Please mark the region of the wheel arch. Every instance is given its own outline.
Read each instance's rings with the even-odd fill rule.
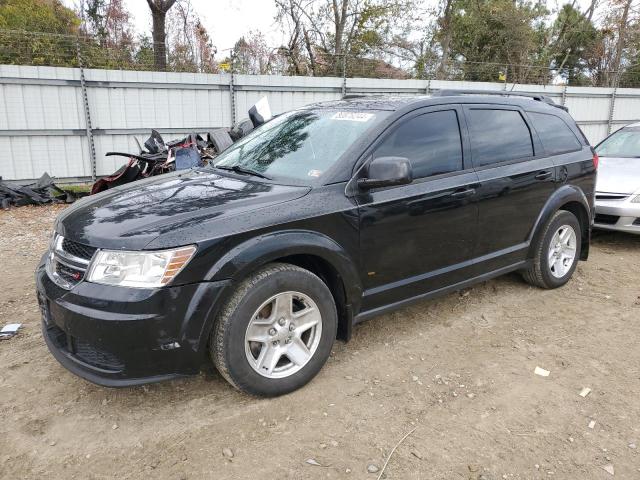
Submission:
[[[535,225],[530,234],[528,258],[532,258],[535,254],[535,247],[544,227],[551,217],[559,210],[565,210],[570,212],[576,216],[581,226],[581,249],[580,260],[585,260],[588,258],[591,232],[591,221],[592,217],[590,204],[582,190],[577,187],[570,185],[564,185],[554,192],[543,208],[536,221]]]
[[[325,235],[314,231],[296,230],[298,231],[276,232],[255,237],[234,247],[215,263],[208,272],[207,279],[213,281],[230,278],[227,299],[237,283],[266,264],[278,262],[291,264],[307,269],[319,277],[329,288],[335,300],[338,316],[338,338],[346,341],[350,339],[353,322],[353,312],[359,309],[362,293],[362,288],[356,265],[350,255],[337,242]]]

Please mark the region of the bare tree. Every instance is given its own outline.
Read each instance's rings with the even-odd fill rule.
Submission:
[[[175,4],[176,0],[146,0],[152,13],[152,20],[153,28],[152,35],[154,46],[154,59],[155,67],[160,70],[165,70],[167,63],[166,32],[166,15],[170,8]]]

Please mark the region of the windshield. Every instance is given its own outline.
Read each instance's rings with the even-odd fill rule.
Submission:
[[[389,112],[377,111],[298,110],[277,117],[237,142],[219,156],[214,166],[218,168],[233,169],[238,173],[249,174],[253,172],[270,179],[279,180],[291,180],[309,182],[322,176],[361,135],[386,116]]]
[[[640,158],[640,128],[624,128],[613,134],[602,142],[596,149],[599,156],[606,157],[617,157]]]

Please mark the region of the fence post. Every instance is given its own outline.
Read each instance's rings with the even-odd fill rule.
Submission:
[[[346,54],[343,54],[342,63],[342,80],[343,78],[342,87],[342,95],[343,99],[346,95],[347,91],[347,84],[346,63]]]
[[[615,73],[614,81],[613,90],[611,94],[610,104],[609,109],[607,127],[607,134],[610,134],[612,132],[613,118],[615,112],[616,96],[620,77],[619,72]]]
[[[91,122],[90,107],[89,107],[87,91],[83,62],[80,45],[80,41],[79,37],[76,37],[76,51],[78,64],[80,72],[80,80],[83,104],[85,120],[85,126],[88,142],[91,170],[91,178],[94,183],[96,180],[96,154]]]
[[[229,86],[230,98],[231,120],[231,126],[235,125],[236,121],[236,103],[235,80],[235,56],[232,50],[231,55],[230,78]]]
[[[568,77],[563,86],[562,93],[561,101],[561,105],[565,106],[566,102],[566,98],[568,85]]]

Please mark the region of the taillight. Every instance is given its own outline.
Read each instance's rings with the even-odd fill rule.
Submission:
[[[599,159],[598,155],[595,151],[593,154],[593,163],[594,167],[596,170],[598,169]]]

